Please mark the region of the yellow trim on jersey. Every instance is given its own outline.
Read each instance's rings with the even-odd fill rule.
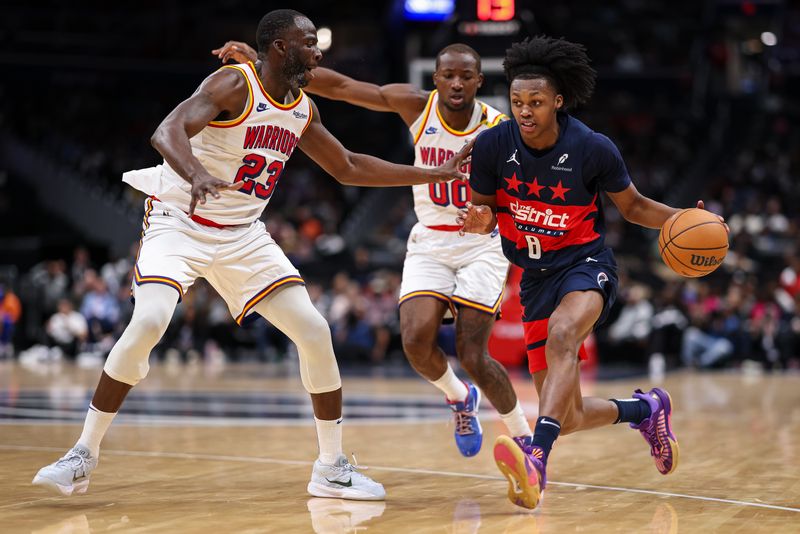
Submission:
[[[249,65],[264,96],[277,108],[283,110],[288,110],[293,108],[297,106],[301,100],[304,94],[301,88],[300,93],[296,100],[289,104],[281,104],[274,100],[267,92],[264,88],[259,75],[255,68],[254,64],[251,62],[246,63]]]
[[[488,125],[490,128],[495,126],[499,124],[502,121],[509,120],[509,117],[506,115],[501,113],[496,117],[494,121],[493,121]]]
[[[311,123],[311,121],[313,117],[313,104],[312,106],[310,99],[309,102],[309,106],[308,104],[309,112],[309,117],[307,122],[300,134],[300,136],[302,136]]]
[[[254,97],[252,85],[245,71],[240,67],[233,65],[225,65],[220,70],[227,68],[235,69],[241,72],[247,83],[249,95],[248,98],[248,103],[240,116],[234,119],[225,121],[210,121],[207,125],[218,128],[228,128],[236,126],[242,123],[249,115],[252,109],[254,101]]]
[[[457,314],[457,311],[450,297],[438,292],[430,290],[418,290],[406,294],[400,297],[398,301],[398,306],[409,300],[419,297],[430,297],[440,301],[445,302],[450,310],[454,318]]]
[[[175,289],[179,294],[179,301],[182,297],[184,292],[180,283],[170,278],[162,276],[143,276],[139,270],[138,265],[135,265],[134,274],[134,278],[136,285],[140,285],[154,283],[166,285]]]
[[[234,321],[241,326],[243,320],[254,307],[265,298],[277,289],[287,284],[298,284],[305,285],[304,281],[300,276],[294,275],[291,275],[275,281],[255,295],[246,303],[242,312]]]
[[[428,120],[430,113],[434,96],[438,92],[435,90],[430,92],[430,95],[425,108],[423,112],[423,119],[419,129],[415,136],[413,141],[415,146],[416,145],[424,130]]]
[[[466,131],[461,131],[451,128],[440,114],[438,106],[436,106],[436,114],[440,122],[445,129],[445,130],[454,135],[459,136],[464,136],[469,135],[473,133],[483,125],[486,123],[486,119],[481,120],[475,127],[470,130]],[[481,106],[481,116],[484,117],[487,115],[487,109],[486,105],[481,102],[479,102]]]
[[[451,297],[453,302],[466,307],[476,309],[476,310],[491,314],[496,314],[502,302],[505,289],[503,289],[500,294],[494,305],[490,307],[485,305],[456,296]]]

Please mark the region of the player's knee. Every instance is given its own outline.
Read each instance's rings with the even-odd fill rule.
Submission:
[[[408,328],[401,332],[401,337],[403,349],[409,359],[415,359],[424,358],[434,350],[435,344],[432,340],[417,329]]]
[[[457,353],[460,365],[469,375],[473,377],[481,374],[482,369],[485,363],[485,358],[488,358],[488,354],[484,351],[482,347],[476,346],[474,344],[457,342]]]
[[[548,358],[552,355],[557,357],[561,355],[567,355],[574,351],[577,352],[578,340],[576,333],[576,326],[570,320],[561,320],[556,322],[551,322],[548,329],[547,345],[551,349],[548,353]]]
[[[315,310],[315,313],[308,314],[304,321],[303,329],[305,336],[324,342],[331,343],[331,335],[330,326],[324,317],[320,313]]]
[[[135,315],[127,328],[132,328],[140,339],[145,340],[155,346],[163,335],[169,325],[170,317],[163,317],[156,314],[149,313],[145,314],[141,314],[137,318]]]

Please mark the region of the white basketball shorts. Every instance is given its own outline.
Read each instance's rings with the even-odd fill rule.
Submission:
[[[230,312],[239,325],[251,314],[256,304],[285,284],[305,284],[298,272],[269,234],[260,219],[248,225],[219,228],[202,225],[189,218],[183,211],[149,197],[145,202],[145,211],[142,240],[134,269],[133,292],[135,297],[136,287],[146,283],[157,283],[174,287],[182,296],[198,277],[205,278],[227,303]]]
[[[502,300],[509,264],[502,251],[500,237],[495,231],[489,235],[468,234],[460,237],[456,231],[433,230],[418,222],[410,233],[404,265],[400,293],[400,304],[415,297],[432,297],[447,303],[453,312],[460,306],[476,309],[491,314],[497,313]]]

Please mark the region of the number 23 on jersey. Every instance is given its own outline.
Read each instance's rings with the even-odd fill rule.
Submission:
[[[268,199],[274,191],[283,169],[284,163],[279,160],[274,160],[267,166],[267,161],[265,157],[259,154],[252,153],[244,156],[242,160],[244,164],[238,170],[233,183],[244,181],[244,185],[238,191],[247,195],[254,194],[258,198],[264,200]],[[264,184],[257,181],[258,177],[264,172],[266,166],[267,176]]]

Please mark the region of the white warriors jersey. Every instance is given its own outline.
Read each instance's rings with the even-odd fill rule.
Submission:
[[[475,100],[473,113],[465,131],[459,131],[452,128],[445,122],[438,110],[438,92],[433,90],[423,112],[410,127],[415,147],[415,166],[422,168],[439,166],[447,161],[470,140],[483,131],[509,118],[501,112],[480,101]],[[470,189],[467,183],[454,180],[447,183],[424,184],[413,186],[415,212],[419,221],[425,226],[444,229],[457,229],[455,221],[457,210],[464,207],[470,198]],[[467,175],[470,171],[470,163],[459,169]]]
[[[235,70],[245,77],[248,88],[248,98],[244,109],[239,117],[226,121],[212,121],[199,133],[190,140],[192,152],[212,176],[227,182],[245,182],[239,190],[221,190],[219,200],[208,195],[206,205],[197,205],[195,213],[200,217],[222,225],[248,224],[259,218],[274,192],[285,165],[312,119],[311,102],[303,92],[291,103],[279,103],[272,99],[264,89],[253,64],[249,63],[221,67]],[[125,173],[122,180],[165,203],[188,212],[191,198],[191,185],[178,175],[166,162],[154,168]]]

